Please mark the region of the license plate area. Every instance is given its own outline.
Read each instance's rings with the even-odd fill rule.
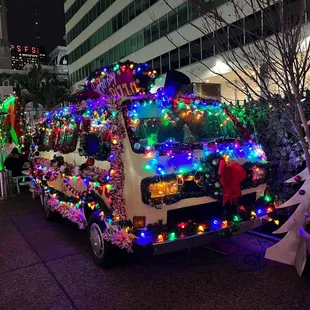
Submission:
[[[211,203],[182,208],[173,210],[169,210],[167,213],[167,222],[168,226],[174,223],[186,222],[190,220],[194,222],[201,222],[215,218],[220,219],[227,219],[230,215],[232,216],[237,213],[237,206],[235,205],[231,206],[229,203],[224,206],[218,202],[211,202]],[[251,208],[255,204],[256,198],[256,193],[252,193],[242,196],[238,201],[238,205],[243,205],[247,209]]]

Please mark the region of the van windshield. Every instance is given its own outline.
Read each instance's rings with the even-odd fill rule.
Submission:
[[[218,104],[214,105],[204,105],[186,104],[182,102],[178,102],[173,106],[169,107],[165,107],[153,102],[154,103],[138,104],[131,105],[127,114],[127,127],[131,127],[136,141],[143,145],[149,145],[160,144],[169,141],[194,144],[204,142],[209,142],[221,138],[239,138],[239,133],[238,129],[225,112]]]

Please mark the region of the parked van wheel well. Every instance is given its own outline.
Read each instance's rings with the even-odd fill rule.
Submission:
[[[99,209],[93,210],[86,205],[84,205],[84,214],[87,221],[89,221],[90,218],[92,214],[99,211],[103,211],[105,215],[112,215],[112,213],[111,211],[106,204],[100,197],[97,197],[93,200],[95,200],[95,202],[99,204]]]

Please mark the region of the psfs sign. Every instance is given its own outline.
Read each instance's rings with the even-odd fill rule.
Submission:
[[[38,47],[34,47],[26,45],[25,46],[19,45],[11,45],[10,48],[11,53],[13,51],[20,53],[29,54],[40,54],[40,49]]]

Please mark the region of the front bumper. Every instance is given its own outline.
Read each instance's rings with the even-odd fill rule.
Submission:
[[[200,246],[216,242],[224,237],[219,234],[220,230],[214,230],[201,234],[199,234],[178,239],[174,241],[169,241],[158,243],[150,243],[144,246],[136,243],[133,248],[135,253],[143,254],[148,255],[160,255],[168,253],[173,252],[179,251],[187,248],[191,248]],[[236,235],[252,230],[265,224],[269,221],[268,215],[260,217],[247,221],[240,223],[239,230],[231,235]]]

